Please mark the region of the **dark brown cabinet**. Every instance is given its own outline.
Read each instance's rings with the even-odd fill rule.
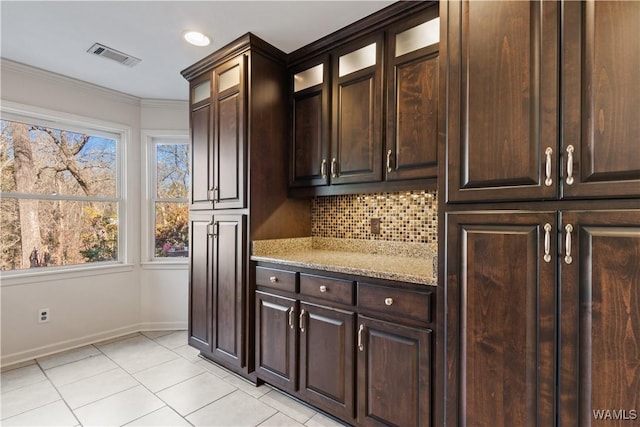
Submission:
[[[448,52],[448,129],[447,202],[505,200],[517,198],[539,199],[557,197],[558,105],[558,2],[542,2],[456,1],[443,5],[447,10]],[[552,149],[549,162],[551,185],[545,184],[547,158],[545,152],[548,147]]]
[[[587,1],[583,2],[567,2],[563,4],[562,49],[562,153],[563,197],[568,198],[596,197],[601,198],[639,196],[640,192],[640,81],[637,77],[640,66],[640,38],[637,25],[640,21],[640,3],[621,1]]]
[[[284,390],[295,393],[297,386],[298,358],[297,320],[298,303],[295,299],[276,295],[256,290],[256,333],[255,337],[256,365],[257,375]]]
[[[225,361],[228,365],[241,366],[245,346],[242,340],[244,327],[243,308],[245,301],[245,279],[243,273],[245,254],[244,241],[246,233],[246,219],[244,215],[210,215],[205,212],[194,212],[191,217],[191,247],[195,252],[191,259],[190,270],[191,276],[189,322],[189,343],[211,357]]]
[[[447,350],[450,362],[447,372],[447,425],[468,426],[497,426],[531,425],[554,426],[555,380],[555,352],[554,333],[557,322],[555,314],[556,304],[557,225],[555,212],[527,213],[452,213],[447,216],[448,265],[447,274],[447,327],[452,338],[448,341]],[[545,245],[545,223],[549,225],[548,245]],[[549,262],[544,261],[545,248],[548,248]]]
[[[438,9],[430,8],[425,12],[393,26],[388,31],[386,85],[387,92],[385,166],[385,179],[389,181],[437,177],[438,113],[439,91],[438,68],[439,30]]]
[[[332,127],[332,134],[330,172],[332,184],[337,184],[380,181],[382,177],[382,163],[381,159],[382,143],[382,70],[383,38],[381,33],[348,44],[336,50],[333,54]]]
[[[191,250],[190,263],[190,269],[188,339],[190,345],[208,354],[211,350],[211,327],[213,295],[211,276],[213,268],[213,250],[209,232],[212,216],[205,213],[192,212],[190,220],[190,245]]]
[[[431,425],[431,331],[418,329],[362,316],[358,316],[358,423],[364,426],[386,426],[390,425],[401,426],[427,427]]]
[[[213,157],[214,161],[213,170],[213,187],[211,196],[214,209],[223,209],[242,208],[246,207],[245,201],[246,181],[245,138],[245,117],[246,63],[249,57],[242,55],[215,68],[213,72],[214,85],[213,104],[214,117],[213,124]]]
[[[356,282],[349,277],[338,277],[313,271],[298,272],[283,270],[276,266],[258,265],[256,271],[256,369],[258,377],[349,423],[364,426],[394,425],[424,427],[432,424],[432,327],[434,322],[432,298],[435,294],[432,288],[384,281],[375,283]]]
[[[243,367],[245,362],[244,354],[245,350],[245,311],[244,307],[246,302],[245,270],[246,250],[245,244],[246,238],[246,217],[242,215],[215,215],[208,231],[209,236],[213,241],[212,297],[213,301],[212,316],[215,320],[212,325],[212,338],[211,357],[217,360],[225,362],[227,366]]]
[[[354,313],[347,311],[315,304],[307,303],[303,301],[300,305],[299,325],[300,339],[300,382],[299,393],[304,400],[312,404],[339,416],[349,419],[354,416]]]
[[[447,220],[449,249],[447,276],[449,317],[447,327],[460,340],[450,340],[447,351],[452,362],[448,370],[447,424],[480,426],[555,425],[556,409],[560,426],[589,425],[598,421],[598,411],[624,410],[631,417],[640,399],[637,369],[626,369],[639,360],[638,339],[640,328],[640,292],[635,285],[640,282],[640,210],[599,211],[567,211],[558,212],[450,213]]]
[[[592,425],[631,425],[640,421],[640,370],[640,210],[624,211],[569,211],[562,214],[563,232],[566,240],[567,226],[572,226],[571,238],[566,241],[570,258],[564,253],[560,254],[561,284],[560,335],[559,426]]]
[[[290,69],[292,93],[292,128],[290,158],[290,187],[332,186],[315,189],[314,194],[342,194],[375,189],[409,189],[411,180],[432,179],[437,176],[438,107],[439,103],[438,63],[439,30],[438,9],[434,4],[398,3],[395,7],[408,9],[405,13],[392,14],[378,22],[373,21],[369,30],[356,34],[347,29],[316,42],[321,48],[314,50],[313,44],[292,54],[294,64]],[[426,181],[419,184],[413,181],[414,188],[424,188]]]
[[[290,178],[289,185],[293,187],[304,186],[327,185],[329,181],[329,136],[330,70],[329,55],[308,61],[292,69],[292,123],[293,127],[290,154]]]
[[[191,139],[191,168],[192,180],[190,200],[190,209],[211,209],[213,205],[209,190],[213,185],[213,172],[212,168],[213,158],[213,147],[211,143],[211,121],[212,117],[211,100],[211,74],[207,73],[191,83],[191,93],[190,100],[192,109],[190,117]]]
[[[286,58],[283,53],[251,34],[247,34],[183,71],[183,76],[191,83],[192,178],[189,343],[200,350],[202,355],[255,382],[254,359],[255,295],[248,258],[251,240],[309,236],[310,232],[309,206],[304,201],[287,199],[288,180],[286,168],[273,166],[283,164],[287,156],[287,119]]]
[[[492,201],[530,199],[627,197],[640,195],[640,153],[637,142],[640,137],[638,106],[640,99],[640,84],[634,76],[640,67],[640,45],[637,34],[640,5],[636,2],[568,2],[561,5],[555,2],[501,2],[464,1],[447,3],[449,41],[448,50],[449,107],[448,148],[448,202]]]

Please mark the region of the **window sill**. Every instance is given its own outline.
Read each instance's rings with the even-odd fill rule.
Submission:
[[[117,263],[113,264],[93,265],[89,266],[85,265],[72,266],[60,268],[40,268],[32,270],[25,270],[6,272],[0,272],[0,287],[30,284],[41,282],[47,282],[72,279],[83,277],[87,277],[105,274],[113,274],[133,271],[134,266],[130,264]]]
[[[149,261],[141,263],[141,268],[144,270],[187,270],[189,265],[188,258],[181,258],[181,261],[176,260],[168,261],[163,260],[161,261]]]

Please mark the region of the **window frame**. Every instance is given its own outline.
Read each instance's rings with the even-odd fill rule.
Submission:
[[[157,169],[156,148],[159,143],[165,143],[169,140],[175,140],[176,144],[187,144],[190,153],[192,149],[188,130],[166,130],[142,129],[141,138],[143,150],[143,157],[145,165],[141,182],[145,183],[145,193],[144,202],[141,208],[141,256],[143,268],[184,269],[188,267],[191,248],[189,248],[189,257],[155,257],[155,203],[165,201],[176,202],[176,199],[165,199],[157,197],[157,180],[156,173]],[[191,176],[191,166],[189,153],[189,175]],[[183,203],[189,204],[189,199],[185,198]]]
[[[1,193],[2,197],[44,200],[73,200],[118,203],[118,238],[117,261],[100,261],[78,264],[0,271],[1,287],[27,283],[48,281],[52,275],[58,276],[62,279],[80,277],[105,272],[114,272],[129,271],[133,269],[130,258],[131,254],[128,247],[128,234],[129,216],[127,210],[127,190],[128,186],[127,173],[127,157],[129,142],[131,138],[131,128],[125,125],[93,118],[2,100],[0,107],[0,119],[21,122],[38,126],[45,126],[61,130],[88,134],[94,136],[108,137],[116,139],[116,185],[114,197],[93,196],[87,197],[68,195],[60,196],[12,193]]]

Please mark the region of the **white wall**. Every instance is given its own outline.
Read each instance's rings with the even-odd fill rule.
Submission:
[[[126,242],[127,257],[125,265],[114,268],[100,268],[89,271],[60,273],[17,278],[3,277],[0,286],[0,365],[5,365],[138,330],[171,328],[180,329],[187,327],[188,272],[186,266],[143,266],[141,262],[141,219],[144,197],[142,129],[170,129],[188,132],[188,107],[186,102],[143,100],[65,77],[2,60],[0,64],[0,102],[4,105],[24,105],[57,112],[65,116],[83,117],[116,124],[128,131],[129,139],[126,148],[127,237]],[[39,308],[50,308],[51,318],[50,323],[38,324],[36,315]]]

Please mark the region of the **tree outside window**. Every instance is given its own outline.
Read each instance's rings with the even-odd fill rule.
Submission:
[[[189,172],[189,143],[181,139],[153,138],[154,179],[155,189],[153,198],[154,240],[154,258],[188,257],[189,253],[188,243],[189,237],[189,218],[188,201],[190,177]]]
[[[118,160],[117,156],[119,135],[96,131],[82,132],[61,129],[40,124],[2,119],[0,123],[0,220],[0,270],[11,270],[72,265],[118,260],[119,223]]]

